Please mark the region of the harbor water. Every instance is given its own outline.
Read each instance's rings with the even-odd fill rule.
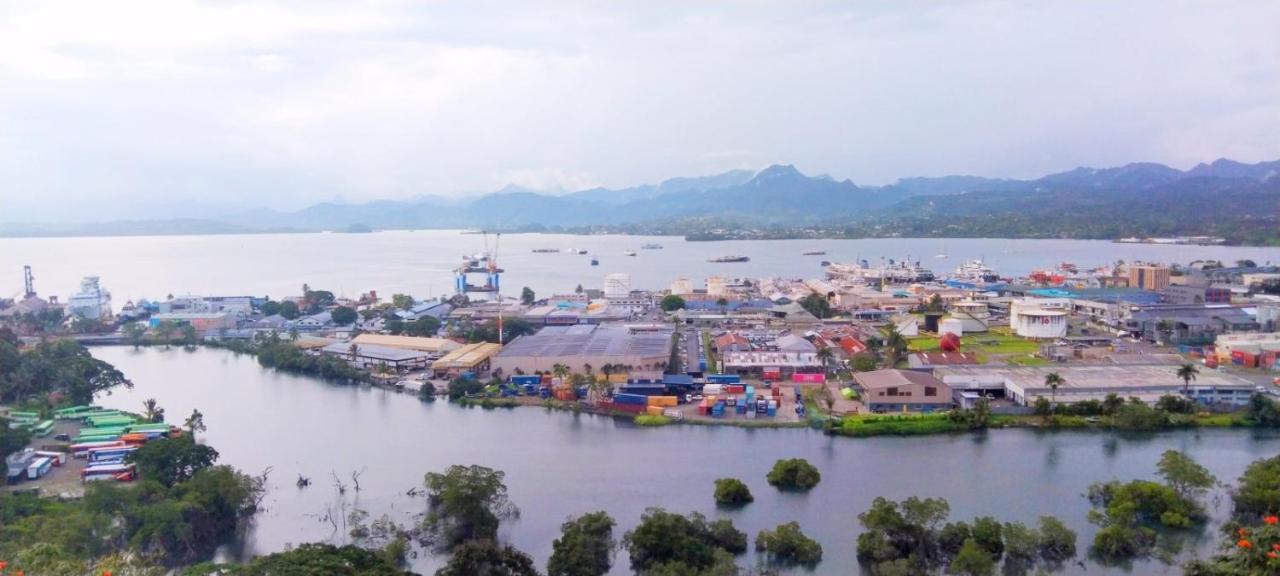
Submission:
[[[112,292],[117,309],[127,300],[162,299],[169,294],[284,296],[301,294],[302,284],[352,297],[374,288],[387,296],[398,291],[423,298],[452,294],[452,270],[461,263],[461,257],[486,250],[482,235],[437,231],[389,231],[364,234],[315,233],[301,234],[83,238],[0,238],[0,295],[21,293],[23,265],[32,265],[39,294],[65,298],[76,291],[82,276],[100,275],[103,287]],[[966,259],[983,258],[1002,275],[1020,275],[1068,261],[1082,267],[1136,260],[1185,263],[1198,259],[1218,259],[1230,264],[1240,259],[1280,263],[1280,248],[1128,244],[1105,241],[974,239],[767,240],[755,241],[686,242],[680,237],[602,235],[504,234],[498,247],[505,295],[517,296],[525,285],[541,296],[573,291],[577,285],[600,287],[605,273],[629,273],[634,289],[665,289],[675,278],[688,278],[699,288],[707,276],[801,278],[822,276],[820,262],[912,258],[938,274],[949,273]],[[751,261],[739,263],[708,263],[709,259],[728,255],[748,256]],[[639,249],[650,242],[664,246],[661,250]],[[569,254],[568,248],[586,249],[590,255]],[[551,253],[533,252],[539,249],[560,249]],[[593,255],[600,265],[590,265]]]
[[[1233,482],[1251,461],[1280,453],[1280,434],[1240,430],[1195,430],[1131,436],[1106,433],[1015,430],[910,438],[832,438],[812,430],[684,426],[644,429],[610,418],[533,408],[487,410],[462,408],[445,402],[423,403],[412,396],[379,389],[344,386],[261,368],[252,357],[214,349],[95,347],[92,354],[119,367],[136,385],[99,398],[99,405],[138,411],[145,399],[155,397],[173,422],[180,423],[195,408],[202,412],[209,430],[199,437],[221,452],[221,461],[255,475],[271,467],[265,506],[242,542],[224,554],[245,557],[311,541],[345,542],[341,511],[358,508],[408,523],[426,507],[423,499],[406,494],[422,484],[423,474],[457,464],[478,464],[502,470],[521,516],[504,524],[501,536],[545,565],[561,523],[569,516],[605,509],[618,521],[617,535],[634,526],[647,506],[730,518],[749,535],[793,520],[825,547],[818,574],[856,574],[855,539],[860,530],[857,517],[875,498],[946,497],[954,520],[983,515],[1032,524],[1042,515],[1056,515],[1079,532],[1082,566],[1068,565],[1063,574],[1125,573],[1088,562],[1085,552],[1095,530],[1085,519],[1090,506],[1083,495],[1095,480],[1154,478],[1156,462],[1164,450],[1184,450],[1226,482]],[[764,475],[778,458],[804,457],[821,469],[822,482],[808,494],[780,493],[766,484]],[[757,498],[741,510],[716,510],[712,482],[721,476],[743,479]],[[1218,492],[1208,503],[1215,525],[1187,545],[1184,554],[1209,554],[1217,544],[1216,525],[1229,510],[1229,500]],[[1128,574],[1178,574],[1179,568],[1152,561],[1132,567]],[[444,559],[422,554],[413,560],[414,570],[430,574]],[[625,551],[619,551],[614,574],[629,573]],[[344,497],[333,487],[334,476],[349,487]],[[307,489],[294,486],[300,474],[313,480]],[[360,492],[353,491],[352,472],[359,473]]]

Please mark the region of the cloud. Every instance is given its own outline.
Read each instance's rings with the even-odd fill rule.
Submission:
[[[1225,155],[1252,162],[1279,157],[1280,47],[1280,3],[1260,2],[897,3],[464,2],[199,2],[195,1],[85,2],[10,2],[0,10],[0,199],[7,208],[0,219],[118,217],[163,204],[298,206],[339,195],[350,200],[493,190],[508,183],[537,188],[616,187],[779,162],[861,183],[884,183],[901,176],[961,173],[1025,177],[1073,167],[1151,160],[1183,166]]]

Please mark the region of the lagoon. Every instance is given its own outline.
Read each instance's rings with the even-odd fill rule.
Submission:
[[[354,506],[406,522],[426,507],[423,499],[405,495],[428,473],[455,464],[479,464],[503,470],[520,518],[504,524],[501,535],[544,567],[560,525],[568,516],[605,509],[618,521],[617,536],[635,525],[646,506],[731,518],[747,535],[793,520],[823,544],[825,555],[818,574],[857,573],[854,540],[859,531],[857,517],[877,495],[900,500],[912,495],[943,497],[951,502],[953,520],[989,514],[1005,521],[1035,522],[1039,515],[1056,515],[1080,533],[1081,566],[1070,565],[1062,574],[1125,573],[1088,562],[1083,554],[1095,530],[1084,518],[1090,506],[1083,495],[1092,481],[1154,477],[1156,461],[1165,449],[1184,450],[1226,482],[1233,482],[1250,461],[1280,453],[1280,432],[1226,429],[1189,430],[1129,436],[1101,432],[1009,430],[927,437],[835,438],[812,430],[685,426],[644,429],[607,417],[531,408],[486,410],[419,401],[413,396],[375,388],[344,386],[261,368],[252,357],[217,349],[92,347],[93,355],[119,367],[136,385],[99,398],[99,405],[137,411],[146,398],[156,397],[174,423],[199,408],[209,428],[200,437],[221,452],[221,460],[254,475],[272,466],[265,507],[242,542],[225,553],[237,557],[268,553],[308,541],[342,542],[345,536],[324,519],[325,514]],[[823,481],[809,494],[779,493],[763,480],[776,459],[806,457],[822,471]],[[747,483],[757,500],[739,511],[717,511],[712,498],[714,479],[735,476]],[[1208,503],[1215,523],[1186,553],[1210,554],[1219,539],[1213,529],[1229,510],[1229,500],[1220,494]],[[360,471],[361,492],[339,497],[330,478],[335,473],[349,485],[352,471]],[[427,575],[443,563],[443,558],[420,554],[412,568]],[[1134,567],[1131,573],[1181,573],[1178,568],[1151,562]],[[624,551],[617,558],[614,574],[630,573]],[[313,486],[299,490],[294,484],[299,474],[312,478]],[[749,554],[740,563],[755,562]]]

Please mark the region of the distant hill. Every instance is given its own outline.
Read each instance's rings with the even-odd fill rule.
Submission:
[[[357,224],[376,229],[479,228],[515,230],[604,230],[656,233],[696,233],[710,226],[843,229],[850,236],[978,236],[1112,238],[1125,236],[1214,235],[1245,243],[1279,243],[1280,233],[1280,161],[1247,164],[1221,159],[1183,171],[1155,163],[1134,163],[1114,168],[1079,168],[1030,180],[998,179],[967,175],[905,178],[887,186],[859,186],[851,181],[805,175],[791,165],[772,165],[758,172],[737,170],[709,176],[673,178],[657,184],[620,189],[596,188],[560,194],[548,194],[511,186],[497,192],[469,199],[422,196],[409,200],[350,203],[326,202],[292,212],[252,210],[208,220],[125,222],[72,226],[0,225],[0,235],[74,235],[87,233],[228,233],[268,230],[345,230]]]

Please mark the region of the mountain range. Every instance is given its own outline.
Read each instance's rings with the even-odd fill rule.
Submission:
[[[273,230],[343,230],[358,225],[381,229],[478,228],[513,230],[600,230],[693,233],[710,226],[785,228],[824,227],[852,236],[975,236],[1109,238],[1124,236],[1215,235],[1245,243],[1274,243],[1280,233],[1280,160],[1250,164],[1221,159],[1183,171],[1156,163],[1134,163],[1112,168],[1081,168],[1028,180],[957,176],[905,178],[886,186],[859,186],[851,181],[803,174],[791,165],[772,165],[758,172],[736,170],[710,176],[673,178],[657,184],[620,189],[595,188],[563,194],[548,194],[511,186],[487,195],[466,199],[423,196],[408,200],[384,200],[362,203],[320,203],[297,211],[251,210],[229,214],[203,223],[183,219],[177,229],[234,232]],[[119,227],[154,233],[165,226],[160,222],[128,222]],[[0,232],[12,235],[39,235],[39,226],[10,226]],[[80,225],[90,233],[110,233],[110,224]],[[74,234],[74,226],[63,226],[52,234]]]

